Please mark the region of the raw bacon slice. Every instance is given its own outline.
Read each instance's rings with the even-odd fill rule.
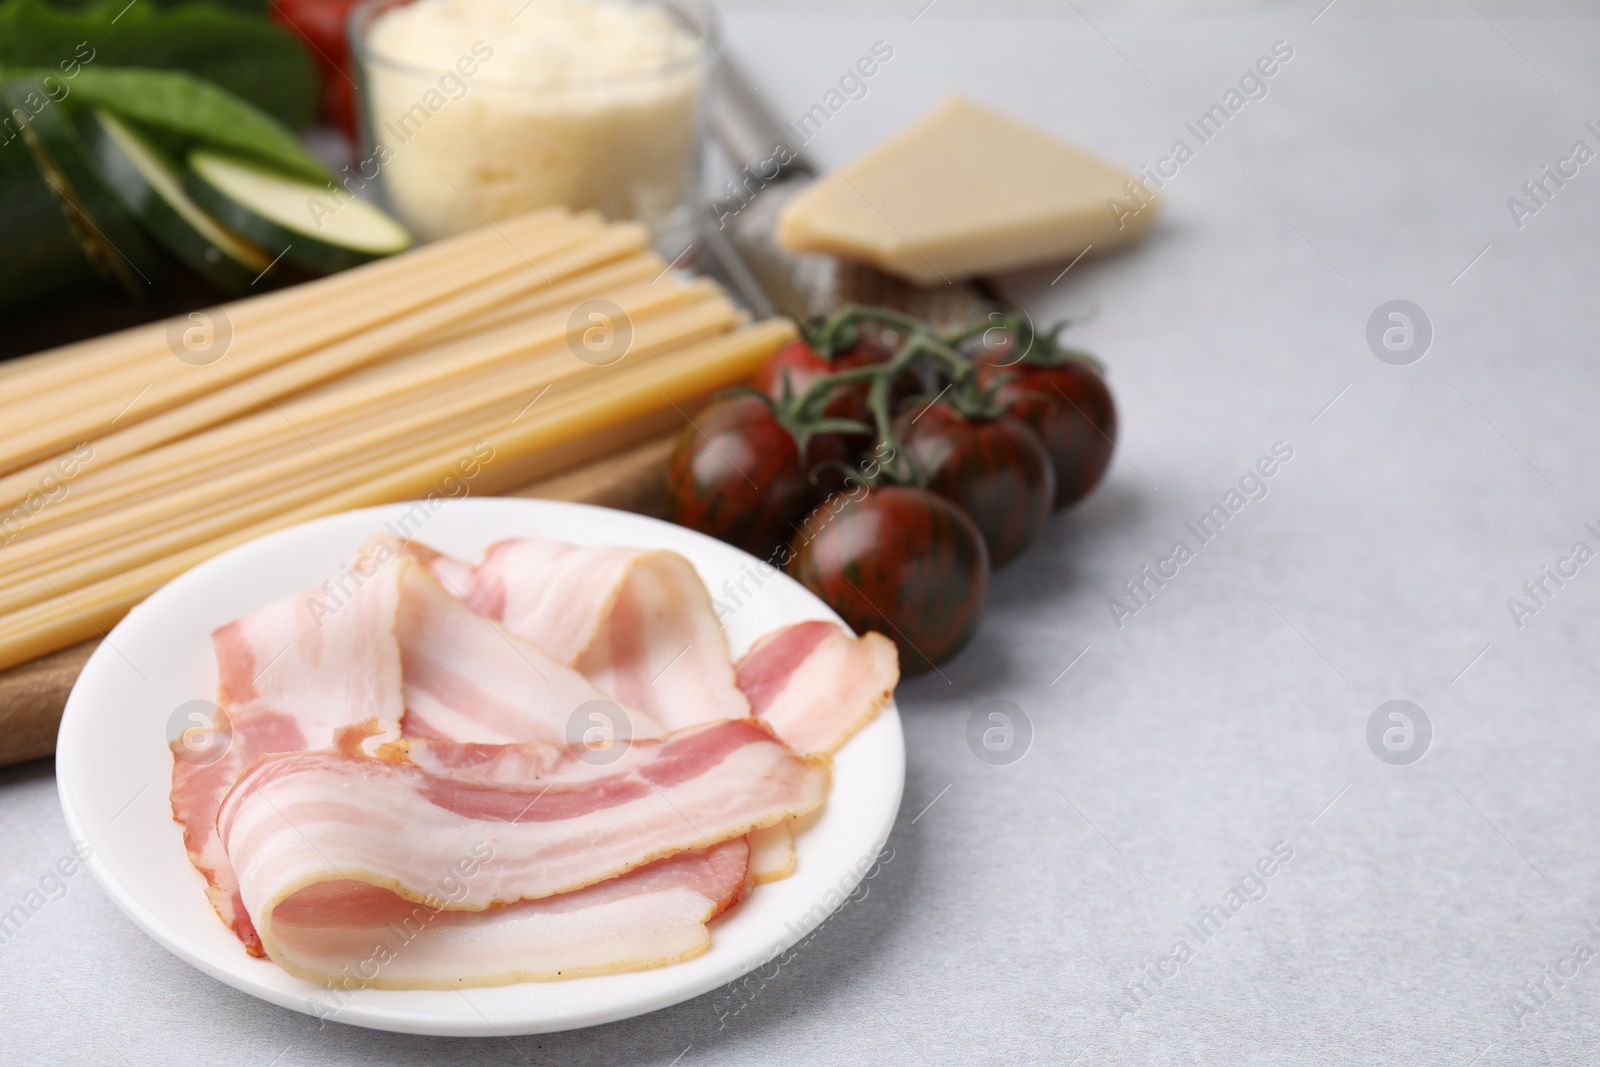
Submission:
[[[420,901],[454,864],[466,841],[489,848],[490,856],[443,910],[476,911],[583,889],[664,857],[715,845],[821,806],[829,770],[826,758],[800,759],[753,720],[732,720],[682,731],[661,742],[634,742],[609,766],[586,762],[580,748],[566,749],[547,773],[515,788],[483,785],[431,772],[414,762],[377,759],[338,750],[278,754],[264,758],[245,774],[223,802],[217,828],[241,883],[241,896],[268,954],[280,958],[272,926],[277,907],[313,887],[321,904],[333,908],[343,892],[366,893],[357,883],[376,885]],[[430,742],[437,758],[448,743]],[[507,758],[526,746],[506,746]],[[483,780],[481,759],[472,773]]]
[[[254,955],[268,955],[291,972],[341,987],[436,988],[558,978],[644,968],[690,958],[709,946],[708,921],[757,883],[782,878],[794,869],[793,830],[821,810],[831,752],[878,711],[898,680],[893,645],[874,634],[858,641],[830,622],[802,624],[763,637],[735,668],[695,567],[676,553],[519,540],[496,544],[477,567],[383,537],[365,547],[361,563],[322,589],[269,606],[218,631],[221,759],[188,759],[188,746],[175,745],[173,808],[217,911]],[[572,742],[576,728],[632,742],[596,750]]]
[[[218,721],[207,737],[192,731],[172,743],[175,755],[171,799],[174,817],[182,826],[189,859],[207,880],[207,895],[223,922],[237,934],[251,955],[262,956],[263,949],[239,896],[237,881],[215,828],[218,807],[245,767],[264,755],[327,746],[338,730],[361,720],[374,719],[381,731],[396,731],[403,711],[399,654],[392,636],[399,602],[400,546],[391,538],[377,538],[367,544],[354,567],[319,589],[271,604],[217,630],[213,635],[220,680]]]
[[[607,740],[661,739],[667,732],[649,717],[619,706],[579,672],[554,660],[537,645],[511,633],[449,592],[419,563],[408,559],[401,573],[401,596],[396,633],[400,648],[406,710],[402,731],[407,735],[483,744],[544,742],[566,746],[570,729],[581,734],[599,729]]]
[[[419,545],[413,549],[446,588],[514,633],[540,646],[558,661],[575,667],[611,698],[675,730],[704,721],[749,717],[750,707],[736,685],[725,637],[700,577],[688,559],[669,551],[569,544],[532,538],[503,541],[490,548],[483,562],[474,568]]]
[[[785,627],[761,638],[737,663],[737,681],[757,714],[796,752],[831,754],[875,715],[891,695],[898,680],[898,657],[893,643],[873,632],[856,639],[832,622],[812,621]],[[786,823],[750,835],[752,879],[758,884],[780,880],[793,872],[795,864],[793,825]]]
[[[706,951],[712,941],[706,924],[748,891],[750,853],[743,837],[707,849],[684,852],[576,892],[479,911],[448,910],[443,906],[486,857],[469,853],[448,883],[436,886],[434,906],[403,898],[390,890],[362,883],[354,890],[329,882],[296,894],[274,909],[272,930],[277,962],[296,976],[347,988],[447,988],[550,980],[649,968],[690,959]],[[338,887],[330,899],[322,899],[322,886]]]
[[[786,821],[753,832],[745,839],[749,846],[749,868],[751,880],[758,885],[781,880],[793,873],[795,866],[795,854],[791,822]]]
[[[872,631],[856,639],[834,622],[808,621],[782,628],[760,638],[737,663],[737,681],[757,716],[770,725],[776,734],[797,753],[831,754],[871,719],[890,698],[899,678],[897,651],[892,641]]]
[[[373,755],[381,759],[412,763],[431,776],[473,785],[509,788],[518,788],[545,777],[558,768],[567,755],[566,748],[545,744],[494,745],[456,742],[432,738],[405,738],[379,745]],[[343,740],[339,746],[353,756],[364,754],[359,747],[353,752]]]

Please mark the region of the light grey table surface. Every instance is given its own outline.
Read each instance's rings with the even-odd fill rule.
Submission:
[[[905,804],[882,872],[769,980],[591,1031],[498,1040],[429,1040],[327,1024],[253,1000],[198,973],[151,942],[82,874],[0,949],[0,1062],[158,1064],[621,1063],[1576,1064],[1600,1060],[1600,860],[1597,856],[1600,561],[1587,564],[1517,622],[1507,602],[1581,541],[1600,551],[1600,441],[1595,266],[1600,225],[1600,161],[1580,168],[1519,230],[1506,200],[1580,140],[1600,149],[1596,17],[1457,5],[1406,14],[1323,1],[1185,15],[1098,9],[986,13],[912,2],[860,11],[730,11],[727,48],[786,114],[804,112],[877,39],[895,55],[809,146],[828,165],[846,161],[957,87],[1127,163],[1154,163],[1280,39],[1294,56],[1167,185],[1168,208],[1151,240],[1129,253],[1011,278],[1010,289],[1041,319],[1099,309],[1077,336],[1107,361],[1122,415],[1121,452],[1106,483],[1082,506],[1053,520],[1041,545],[996,578],[983,632],[958,661],[900,688],[910,761]],[[20,899],[69,847],[48,762],[0,772],[0,909]],[[1368,316],[1389,299],[1415,301],[1433,324],[1432,349],[1408,367],[1381,363],[1366,341]],[[1031,750],[1009,767],[980,762],[965,740],[970,713],[993,698],[1015,702],[1032,724]],[[1380,761],[1367,741],[1368,718],[1389,699],[1414,700],[1433,726],[1427,755],[1407,767]],[[1294,453],[1208,544],[1186,529],[1279,441]],[[1195,555],[1119,627],[1107,602],[1182,539]],[[1185,925],[1244,880],[1250,896],[1204,942]],[[1278,842],[1293,857],[1257,886],[1246,877]],[[1169,963],[1181,938],[1192,958]]]

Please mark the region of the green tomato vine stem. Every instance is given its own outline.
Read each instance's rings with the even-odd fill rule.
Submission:
[[[893,383],[920,359],[926,359],[939,378],[949,383],[930,404],[943,399],[964,418],[976,421],[998,418],[1002,410],[995,397],[999,382],[987,390],[979,385],[974,364],[957,347],[996,328],[1005,331],[1024,351],[1017,364],[1029,366],[1056,366],[1071,360],[1082,360],[1100,368],[1093,356],[1061,345],[1056,337],[1071,321],[1063,322],[1045,334],[1037,331],[1024,313],[1011,312],[940,335],[926,322],[892,309],[849,303],[807,330],[807,341],[815,351],[829,359],[861,341],[861,323],[872,322],[901,332],[905,338],[893,356],[885,362],[850,368],[818,378],[797,395],[786,393],[782,401],[773,403],[774,414],[794,438],[803,458],[814,435],[831,432],[874,433],[882,460],[875,474],[861,478],[869,485],[885,480],[895,484],[923,486],[927,480],[895,435],[890,404]],[[847,419],[825,417],[825,407],[836,389],[868,382],[866,405],[873,421],[871,426]]]

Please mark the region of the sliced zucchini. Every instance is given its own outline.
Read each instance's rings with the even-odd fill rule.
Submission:
[[[159,257],[137,225],[116,200],[92,166],[65,107],[52,99],[39,79],[25,77],[4,85],[4,97],[11,115],[17,118],[46,180],[68,204],[84,238],[91,260],[135,299],[147,299],[161,290],[164,274]],[[23,100],[46,100],[36,113],[19,105]]]
[[[315,272],[331,273],[401,251],[411,246],[412,237],[403,226],[375,205],[344,195],[335,203],[324,187],[276,172],[260,164],[205,148],[190,152],[185,186],[199,205],[240,234],[273,249],[284,249],[283,258]]]
[[[272,266],[275,257],[229,230],[195,204],[185,191],[179,170],[159,148],[130,125],[98,107],[87,114],[83,129],[89,153],[103,179],[126,209],[169,251],[207,280],[225,291],[240,294],[250,292],[254,282]]]
[[[32,310],[40,301],[101,283],[77,234],[69,223],[66,205],[48,184],[23,136],[0,124],[0,222],[0,313],[9,317],[23,309]]]

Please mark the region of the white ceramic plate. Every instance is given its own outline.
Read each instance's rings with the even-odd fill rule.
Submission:
[[[828,806],[814,826],[796,837],[797,871],[784,881],[762,886],[713,926],[713,947],[695,960],[642,972],[457,991],[359,990],[335,1012],[324,988],[290,976],[268,961],[250,958],[209,907],[170,812],[169,720],[181,704],[215,696],[216,677],[209,634],[213,629],[273,600],[322,584],[355,558],[361,543],[409,508],[409,504],[344,513],[269,535],[202,564],[155,593],[117,626],[88,662],[68,701],[58,740],[55,772],[69,831],[93,847],[88,867],[116,904],[155,940],[205,973],[274,1004],[348,1023],[394,1031],[469,1036],[549,1032],[609,1022],[656,1010],[708,992],[752,970],[808,933],[854,888],[892,828],[904,784],[904,744],[893,702],[837,754]],[[457,557],[476,561],[489,544],[507,537],[535,535],[572,541],[674,549],[691,559],[715,595],[756,567],[751,557],[721,542],[664,522],[613,510],[555,502],[492,498],[447,501],[413,536]],[[735,657],[763,633],[800,619],[838,618],[804,587],[781,575],[765,579],[725,620]]]

